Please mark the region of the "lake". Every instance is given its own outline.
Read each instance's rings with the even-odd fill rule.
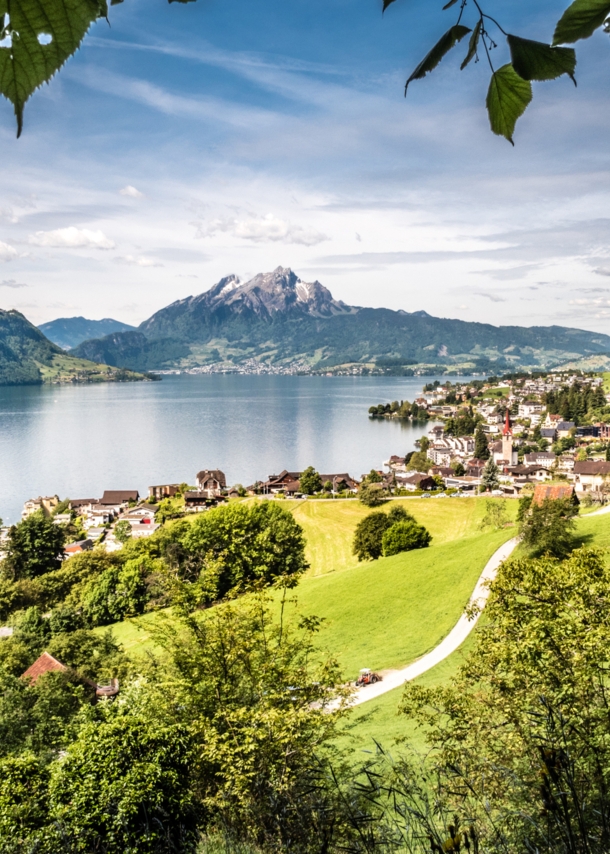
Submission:
[[[220,468],[225,472],[228,484],[249,484],[285,469],[300,470],[311,464],[323,473],[346,472],[356,477],[380,465],[392,454],[404,454],[413,449],[415,440],[427,431],[427,425],[368,418],[368,406],[397,399],[413,400],[431,378],[211,375],[166,375],[161,382],[149,383],[14,387],[0,387],[0,516],[7,525],[19,520],[24,501],[35,496],[57,494],[61,497],[100,497],[105,489],[137,489],[145,495],[150,484],[194,482],[195,474],[203,468]]]

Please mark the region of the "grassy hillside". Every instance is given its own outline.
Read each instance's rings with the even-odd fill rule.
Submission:
[[[357,501],[309,501],[305,500],[296,505],[287,504],[304,530],[306,539],[306,555],[311,567],[307,575],[313,576],[344,570],[358,565],[358,561],[352,553],[352,543],[354,531],[358,522],[372,511]],[[462,498],[458,499],[396,499],[380,508],[386,512],[396,503],[400,504],[431,532],[433,547],[478,533],[480,522],[485,512],[485,501],[481,499]],[[511,518],[515,518],[517,507],[516,502],[508,502],[507,507]]]
[[[349,569],[303,579],[295,592],[295,601],[286,608],[288,616],[296,612],[325,618],[317,641],[325,651],[336,656],[346,677],[353,680],[361,668],[370,667],[377,670],[404,666],[436,646],[454,626],[468,601],[485,563],[502,543],[514,535],[514,527],[497,532],[477,534],[428,548],[360,564]]]
[[[145,379],[142,375],[129,371],[121,370],[70,355],[51,342],[18,311],[0,311],[0,385],[38,384],[45,382],[96,382],[136,380]]]

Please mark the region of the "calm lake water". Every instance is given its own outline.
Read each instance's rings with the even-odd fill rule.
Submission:
[[[9,524],[19,520],[24,500],[40,495],[57,494],[61,497],[100,497],[105,489],[138,489],[142,495],[150,484],[192,482],[201,468],[221,468],[230,483],[250,484],[285,469],[298,470],[312,464],[322,473],[347,472],[357,477],[384,462],[392,454],[406,454],[428,427],[368,418],[369,405],[399,399],[413,400],[431,378],[245,376],[237,375],[170,375],[155,383],[108,384],[77,386],[0,387],[0,517]]]

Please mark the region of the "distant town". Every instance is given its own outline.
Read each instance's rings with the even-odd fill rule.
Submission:
[[[229,485],[221,469],[202,469],[196,474],[193,486],[186,482],[152,485],[144,497],[135,489],[105,489],[100,497],[78,497],[61,500],[58,495],[31,498],[24,503],[22,519],[40,511],[66,530],[65,556],[101,546],[108,551],[120,550],[128,539],[152,536],[164,522],[207,510],[224,501],[260,495],[280,499],[362,499],[373,484],[381,501],[393,497],[457,497],[487,493],[508,498],[524,495],[538,484],[560,487],[585,503],[606,503],[610,494],[610,396],[604,386],[605,376],[568,372],[473,380],[467,383],[429,382],[415,401],[396,401],[370,406],[369,417],[375,419],[395,418],[430,423],[427,435],[418,440],[415,452],[392,454],[379,468],[355,476],[347,472],[320,473],[312,466],[303,471],[282,470],[250,485]],[[0,528],[0,553],[9,531],[9,527]]]

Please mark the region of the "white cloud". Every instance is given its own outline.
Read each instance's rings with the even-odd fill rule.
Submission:
[[[120,195],[129,197],[134,198],[140,198],[144,196],[144,194],[131,185],[127,185],[119,191]]]
[[[29,286],[24,283],[19,283],[13,279],[8,280],[4,280],[0,281],[0,287],[5,287],[15,289],[24,288]]]
[[[29,243],[38,246],[60,248],[94,248],[106,250],[115,248],[115,243],[111,240],[100,230],[80,229],[73,226],[49,231],[39,231],[29,237]]]
[[[311,246],[318,244],[329,239],[326,235],[312,228],[296,226],[271,214],[261,217],[253,217],[246,219],[219,219],[197,224],[197,232],[199,237],[207,237],[219,233],[228,233],[237,238],[259,243],[278,242]]]
[[[144,256],[139,256],[135,257],[131,255],[124,256],[118,256],[114,258],[114,262],[129,265],[133,265],[141,267],[164,267],[163,263],[155,259]]]
[[[13,247],[6,243],[0,241],[0,261],[6,262],[12,260],[17,257],[17,252]]]

